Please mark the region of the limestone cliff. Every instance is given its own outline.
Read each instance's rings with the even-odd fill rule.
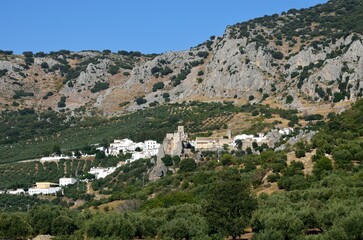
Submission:
[[[291,10],[285,13],[272,15],[227,27],[223,36],[217,37],[213,36],[204,43],[185,51],[164,53],[159,55],[144,55],[137,52],[129,52],[121,51],[117,53],[93,51],[73,52],[62,50],[58,52],[15,55],[4,51],[0,52],[0,109],[34,108],[41,111],[47,109],[76,114],[100,114],[111,115],[168,102],[180,102],[185,100],[256,102],[261,101],[276,102],[287,107],[298,108],[307,103],[337,102],[349,99],[353,101],[362,96],[363,88],[363,53],[362,32],[355,17],[363,10],[362,0],[343,1],[333,0],[309,9]],[[346,23],[349,18],[357,22]]]

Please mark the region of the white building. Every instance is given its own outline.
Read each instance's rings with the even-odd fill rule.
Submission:
[[[116,156],[120,154],[121,153],[125,154],[127,153],[131,153],[132,155],[131,159],[129,160],[134,161],[143,158],[149,158],[153,156],[158,154],[160,146],[160,144],[155,141],[151,140],[149,140],[142,142],[134,143],[132,140],[128,139],[123,139],[121,140],[114,140],[114,143],[111,143],[110,146],[106,152],[106,155],[111,155]]]
[[[25,190],[20,188],[19,188],[15,190],[10,190],[6,193],[13,195],[16,195],[25,194]]]
[[[76,179],[72,178],[60,178],[59,181],[59,186],[63,186],[72,185],[76,183],[77,181]]]
[[[56,156],[42,157],[40,160],[40,162],[44,163],[45,162],[57,162],[62,159],[70,159],[71,157],[64,155],[59,155],[61,156]]]
[[[47,188],[29,188],[28,193],[30,195],[36,195],[34,194],[39,195],[39,194],[46,195],[50,195],[55,194],[62,189],[60,188],[62,187],[51,187]]]
[[[294,130],[293,128],[282,128],[284,129],[280,129],[279,132],[281,135],[287,135],[291,134]]]
[[[118,168],[114,167],[105,168],[97,167],[98,168],[92,167],[89,172],[91,174],[95,175],[96,180],[97,179],[104,178],[109,175],[116,171],[116,169]]]
[[[123,139],[121,140],[114,140],[114,143],[111,143],[106,154],[107,155],[111,155],[116,156],[121,153],[126,153],[130,151],[134,151],[136,147],[135,148],[134,143],[132,140],[128,139]]]
[[[5,191],[1,190],[0,189],[0,194],[5,194]]]
[[[61,188],[57,186],[58,184],[47,182],[37,182],[35,186],[31,188],[28,189],[28,194],[31,195],[36,195],[34,194],[40,195],[38,194],[47,195],[55,194],[62,189]]]

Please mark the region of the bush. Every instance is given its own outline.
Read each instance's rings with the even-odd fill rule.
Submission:
[[[27,58],[29,58],[33,57],[33,52],[29,51],[25,51],[24,53],[23,51],[23,55]]]
[[[0,71],[0,77],[1,77],[5,76],[8,71],[7,69],[3,69],[1,70]]]
[[[114,75],[118,73],[119,67],[120,66],[112,65],[111,65],[108,70],[108,74],[109,73],[112,75]]]
[[[288,95],[286,99],[286,104],[291,104],[293,101],[294,100],[292,96],[290,95]]]
[[[155,92],[160,89],[163,89],[165,85],[164,84],[163,82],[158,82],[154,84],[152,89],[153,91],[154,92]]]
[[[135,100],[137,104],[137,105],[141,105],[147,102],[147,100],[142,97],[137,97],[139,98],[135,98],[137,99]]]
[[[182,172],[192,172],[196,170],[198,166],[194,160],[195,159],[188,158],[187,159],[183,159],[180,163],[180,167],[179,171]]]
[[[207,58],[209,54],[207,51],[199,51],[197,54],[198,57]]]
[[[170,98],[170,94],[168,93],[163,93],[162,96],[165,100],[165,98]]]
[[[283,53],[279,51],[276,51],[272,53],[272,57],[279,60],[283,59],[284,57]]]
[[[46,62],[42,62],[41,64],[41,68],[46,69],[50,68],[49,67],[48,63]]]
[[[109,83],[101,82],[96,82],[94,86],[91,90],[92,93],[95,93],[109,88]]]

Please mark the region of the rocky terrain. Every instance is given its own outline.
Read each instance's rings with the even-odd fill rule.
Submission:
[[[168,102],[180,102],[190,100],[208,101],[265,102],[274,102],[284,107],[301,108],[309,104],[318,104],[335,103],[346,100],[355,100],[362,95],[363,83],[363,49],[362,36],[358,24],[350,26],[349,19],[360,16],[363,2],[359,0],[349,1],[334,0],[308,9],[294,10],[257,19],[227,27],[223,36],[217,37],[213,36],[205,42],[188,50],[157,55],[144,55],[138,52],[120,51],[114,54],[108,50],[73,52],[63,50],[47,54],[26,52],[21,55],[15,55],[10,51],[0,51],[0,109],[5,110],[32,108],[40,111],[48,109],[63,112],[111,115]]]

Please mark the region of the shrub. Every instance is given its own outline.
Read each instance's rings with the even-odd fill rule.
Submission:
[[[198,76],[200,76],[204,75],[204,71],[202,70],[201,69],[198,73]]]
[[[180,163],[180,172],[192,172],[196,170],[198,166],[194,160],[195,159],[188,158],[187,159],[183,159]]]
[[[46,62],[42,62],[41,64],[41,68],[46,69],[50,68],[49,67],[48,63]]]
[[[33,57],[33,52],[29,51],[25,51],[24,53],[23,51],[23,55],[27,58],[29,58]]]
[[[155,92],[160,89],[163,89],[165,85],[164,84],[163,82],[158,82],[154,84],[152,89],[153,91],[154,92]]]
[[[142,97],[137,97],[139,98],[135,98],[137,99],[135,100],[137,104],[137,105],[141,105],[147,102],[147,100]]]
[[[118,73],[119,67],[120,66],[112,65],[111,65],[108,70],[108,74],[109,73],[112,75],[114,75]]]
[[[94,86],[91,90],[92,93],[95,93],[109,88],[109,83],[100,82],[96,82]]]
[[[198,57],[207,58],[209,54],[207,51],[199,51],[197,54]]]
[[[170,94],[168,93],[163,93],[162,96],[164,99],[167,98],[171,97],[170,96]]]
[[[272,53],[272,57],[279,60],[283,59],[284,57],[283,53],[279,51],[276,51]]]
[[[293,101],[294,100],[292,96],[290,95],[288,95],[286,99],[286,104],[291,104]]]
[[[299,74],[299,72],[293,72],[292,71],[291,76],[292,79],[298,76]]]
[[[5,76],[8,71],[7,69],[3,69],[1,70],[0,71],[0,77],[1,77]]]

